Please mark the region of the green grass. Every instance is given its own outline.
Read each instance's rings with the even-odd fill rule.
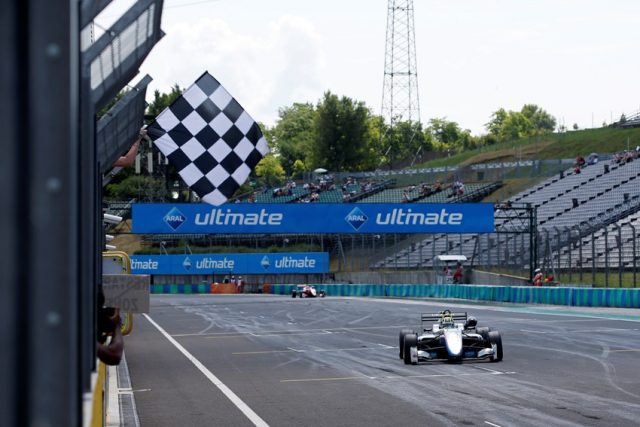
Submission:
[[[634,286],[634,273],[628,271],[622,272],[622,281],[617,269],[611,268],[608,274],[604,272],[596,272],[593,275],[590,270],[584,269],[581,281],[579,271],[573,271],[570,275],[568,271],[556,271],[556,279],[559,284],[567,286],[571,284],[592,286],[598,288],[629,288],[640,287],[640,271],[636,271],[636,283]],[[483,268],[482,271],[490,272],[496,274],[502,274],[515,276],[524,279],[528,279],[527,275],[527,271],[505,268]]]
[[[607,282],[607,274],[603,272],[595,272],[595,280],[590,271],[584,271],[583,274],[582,280],[580,280],[579,272],[573,272],[570,278],[569,273],[561,273],[560,278],[562,283],[583,284],[590,284],[598,288],[602,288],[606,287],[611,288],[629,288],[640,287],[640,272],[636,272],[636,280],[639,282],[634,285],[633,278],[634,280],[633,272],[622,272],[622,281],[620,281],[620,275],[613,267],[608,274],[608,285]]]
[[[586,156],[592,152],[603,153],[613,153],[628,149],[633,149],[640,144],[640,128],[622,129],[605,127],[604,128],[581,130],[530,137],[462,152],[449,157],[435,160],[414,166],[416,168],[450,166],[469,164],[486,163],[494,161],[533,160],[531,159],[542,160],[573,158],[579,154]]]

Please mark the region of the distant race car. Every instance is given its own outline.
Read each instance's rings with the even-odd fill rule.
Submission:
[[[449,310],[444,310],[437,314],[421,314],[422,332],[418,332],[408,329],[401,330],[399,336],[399,355],[405,364],[416,364],[427,361],[450,361],[457,362],[465,360],[479,360],[488,359],[494,363],[503,360],[503,347],[500,333],[487,327],[477,327],[477,319],[464,313],[454,313]],[[424,326],[431,323],[430,327]]]
[[[297,285],[297,287],[292,290],[291,295],[294,299],[295,297],[304,298],[309,298],[320,297],[325,298],[326,294],[324,290],[317,290],[314,286],[310,285],[306,285]]]

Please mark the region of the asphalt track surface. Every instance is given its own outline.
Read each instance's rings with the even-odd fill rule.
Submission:
[[[141,426],[556,426],[636,426],[640,424],[640,310],[590,309],[538,306],[462,304],[447,301],[329,297],[322,299],[302,299],[270,295],[153,295],[150,315],[136,315],[133,333],[126,338],[126,353]],[[405,327],[418,328],[421,312],[434,312],[447,308],[477,316],[480,326],[489,326],[502,332],[505,359],[495,364],[487,361],[456,364],[436,362],[406,366],[398,357],[398,332]]]

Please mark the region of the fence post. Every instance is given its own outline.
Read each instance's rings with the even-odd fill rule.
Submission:
[[[633,283],[634,289],[637,285],[636,276],[636,231],[634,226],[631,223],[627,224],[631,227],[632,231],[632,251],[633,273]]]
[[[604,230],[605,244],[605,269],[604,267],[605,273],[605,287],[609,288],[609,253],[608,234],[608,230],[605,226]]]
[[[617,229],[618,233],[617,237],[618,257],[618,266],[619,278],[619,282],[618,286],[622,288],[623,277],[623,273],[622,252],[623,248],[622,247],[622,240],[621,227],[620,227],[616,224],[613,226]]]
[[[596,274],[595,268],[596,270],[595,261],[595,242],[594,237],[595,233],[592,231],[591,235],[591,239],[592,259],[592,285],[595,285],[595,272]]]

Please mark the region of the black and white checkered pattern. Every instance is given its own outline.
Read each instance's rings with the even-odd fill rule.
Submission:
[[[180,175],[187,185],[204,201],[217,206],[224,203],[246,180],[256,165],[270,150],[258,125],[214,77],[206,72],[167,108],[156,119],[148,128],[148,135],[159,149],[178,170]]]

